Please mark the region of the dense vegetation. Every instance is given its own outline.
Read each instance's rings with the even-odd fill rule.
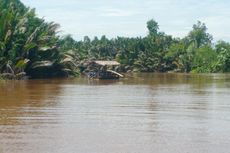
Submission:
[[[157,22],[153,20],[147,21],[147,27],[149,32],[147,36],[142,38],[138,37],[136,38],[129,38],[119,37],[115,39],[108,39],[103,35],[99,40],[96,36],[92,41],[86,36],[83,41],[76,41],[69,36],[66,36],[60,40],[62,48],[62,50],[68,50],[75,54],[75,57],[78,57],[79,61],[86,59],[93,59],[110,60],[115,59],[121,63],[120,71],[129,71],[127,70],[146,72],[190,72],[203,73],[230,72],[230,44],[221,40],[215,44],[212,41],[212,36],[207,31],[207,26],[199,21],[193,25],[192,29],[187,36],[181,39],[179,38],[174,38],[171,36],[159,31],[159,27]]]
[[[104,36],[100,38],[95,37],[92,41],[87,35],[82,41],[76,41],[69,35],[60,38],[57,34],[58,24],[45,22],[44,19],[38,18],[35,14],[35,10],[26,7],[18,0],[0,0],[0,73],[4,76],[15,78],[27,75],[33,77],[46,77],[61,76],[76,75],[78,71],[83,71],[88,68],[86,62],[94,59],[101,60],[118,60],[121,64],[118,70],[123,71],[160,72],[166,72],[170,71],[177,72],[195,72],[200,73],[223,72],[230,72],[230,44],[224,41],[220,41],[214,44],[212,41],[212,36],[207,32],[207,28],[205,24],[198,21],[192,28],[188,35],[182,39],[176,38],[159,31],[159,27],[157,22],[153,20],[147,21],[147,27],[149,32],[146,37],[128,38],[122,37],[118,37],[114,39],[109,39]]]
[[[33,77],[40,77],[63,76],[68,75],[68,73],[74,74],[75,70],[73,66],[70,62],[70,57],[63,52],[60,51],[60,47],[58,45],[59,39],[57,35],[56,35],[59,25],[52,22],[50,23],[45,22],[44,19],[37,18],[35,14],[35,10],[26,7],[18,0],[0,0],[0,73],[9,78],[15,78],[24,76],[26,74]]]

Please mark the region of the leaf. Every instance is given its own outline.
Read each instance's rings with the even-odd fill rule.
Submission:
[[[36,47],[37,47],[37,44],[35,43],[29,43],[24,46],[24,50],[27,52]]]
[[[30,60],[28,59],[21,59],[23,60],[19,60],[16,65],[16,68],[24,68],[26,65]]]

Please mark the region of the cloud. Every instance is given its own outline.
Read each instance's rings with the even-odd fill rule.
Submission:
[[[200,19],[205,23],[206,23],[206,24],[208,28],[208,32],[212,34],[214,37],[214,38],[216,41],[221,39],[230,41],[230,31],[226,29],[229,29],[230,25],[230,19],[229,21],[230,16],[225,16],[215,15],[217,16],[214,16],[204,17]]]
[[[104,9],[106,10],[102,10],[101,16],[110,17],[128,17],[133,16],[137,14],[137,12],[132,11],[128,10],[114,9]]]
[[[146,22],[150,19],[154,18],[160,24],[160,30],[168,34],[174,35],[176,37],[184,37],[192,29],[192,25],[199,20],[206,23],[209,33],[213,34],[215,40],[222,39],[230,41],[230,34],[227,30],[230,26],[230,10],[229,12],[230,4],[230,0],[150,0],[106,0],[51,0],[41,0],[37,1],[33,0],[22,0],[25,4],[36,8],[38,15],[41,17],[45,16],[48,21],[54,21],[61,24],[62,28],[60,29],[65,33],[69,33],[78,39],[82,39],[84,35],[88,35],[92,37],[96,35],[100,36],[104,34],[111,38],[118,36],[144,36],[147,34],[146,29]]]

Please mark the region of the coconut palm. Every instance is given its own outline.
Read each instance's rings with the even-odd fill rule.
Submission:
[[[59,38],[56,34],[59,27],[59,25],[53,22],[48,23],[43,19],[36,17],[35,10],[26,7],[18,0],[0,0],[0,66],[0,72],[8,76],[16,76],[19,74],[25,74],[29,75],[33,77],[37,75],[42,76],[47,76],[66,75],[65,66],[62,58],[66,58],[62,54],[59,49],[58,42]],[[55,73],[51,72],[55,70]],[[46,73],[49,72],[49,74]]]

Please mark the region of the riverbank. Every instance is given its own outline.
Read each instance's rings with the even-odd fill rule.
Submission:
[[[202,73],[221,73],[230,72],[230,43],[223,41],[213,42],[212,35],[207,32],[206,24],[199,21],[193,25],[191,29],[184,38],[177,38],[160,31],[157,21],[153,20],[147,21],[146,25],[148,33],[145,37],[123,37],[109,38],[102,36],[101,38],[95,37],[91,39],[86,35],[83,40],[78,41],[72,38],[71,35],[61,36],[58,35],[59,25],[53,22],[47,22],[42,18],[37,17],[35,10],[27,7],[19,0],[3,0],[0,4],[0,27],[1,31],[0,40],[0,73],[3,73],[3,78],[10,79],[23,79],[28,76],[32,78],[67,77],[74,75],[85,70],[85,61],[96,60],[115,60],[121,64],[117,71],[122,72],[132,71],[139,72],[176,72],[187,73],[191,72]]]

